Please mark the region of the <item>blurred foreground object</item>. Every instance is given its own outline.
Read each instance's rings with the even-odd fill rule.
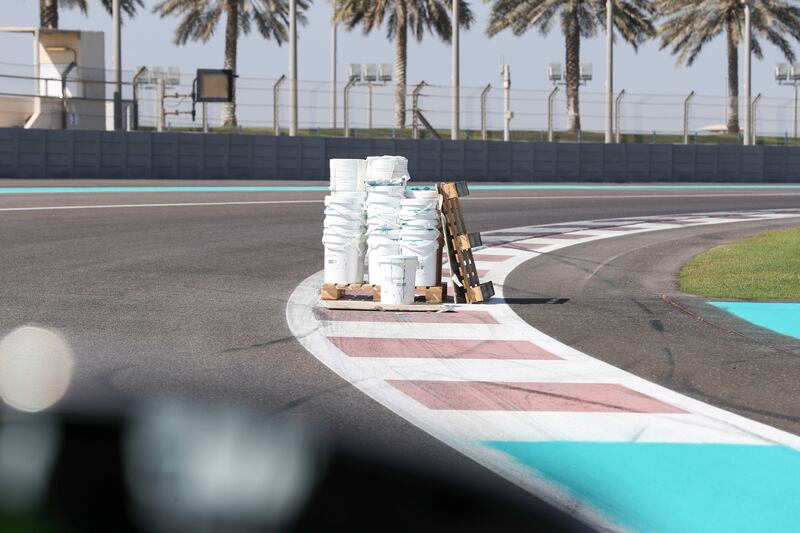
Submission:
[[[69,346],[57,333],[37,326],[23,326],[6,335],[0,343],[0,396],[6,404],[19,410],[33,412],[44,410],[52,406],[62,398],[69,386],[72,377],[74,358]]]

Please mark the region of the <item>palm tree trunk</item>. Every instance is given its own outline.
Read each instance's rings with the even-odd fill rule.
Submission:
[[[578,15],[577,2],[572,1],[565,16],[567,17],[565,32],[566,63],[565,68],[565,75],[567,99],[568,131],[577,132],[581,130],[579,104],[580,62],[580,33]]]
[[[227,0],[226,4],[227,18],[226,23],[225,46],[225,57],[224,68],[232,70],[235,77],[237,65],[238,25],[239,0]],[[237,127],[236,108],[236,89],[235,91],[236,80],[234,76],[232,92],[233,101],[223,105],[223,126],[230,127]]]
[[[740,131],[739,118],[739,104],[738,100],[739,92],[738,67],[738,28],[735,21],[729,20],[727,23],[727,33],[726,31],[727,43],[728,77],[728,112],[727,129],[729,133],[737,133]]]
[[[396,30],[396,45],[395,78],[396,83],[395,90],[395,126],[398,128],[404,128],[406,115],[406,73],[407,51],[407,14],[405,0],[396,0],[396,15],[397,19]]]
[[[57,29],[59,21],[58,18],[58,0],[40,0],[40,27],[44,28]]]

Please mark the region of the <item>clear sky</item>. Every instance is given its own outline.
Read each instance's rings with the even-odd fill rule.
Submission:
[[[472,2],[476,20],[472,29],[462,33],[462,86],[499,85],[499,65],[503,59],[511,65],[513,86],[517,88],[547,89],[546,64],[563,60],[563,40],[557,25],[547,38],[535,31],[518,38],[508,33],[489,39],[485,33],[489,5],[482,2]],[[627,45],[617,46],[616,88],[630,92],[683,94],[695,89],[698,94],[723,95],[725,90],[725,49],[723,39],[717,38],[692,68],[676,69],[673,57],[653,43],[646,44],[637,54]],[[194,43],[179,48],[172,44],[173,30],[177,22],[175,18],[161,19],[149,11],[156,0],[144,0],[147,7],[135,20],[126,23],[123,36],[123,67],[128,70],[140,65],[180,65],[183,72],[188,73],[199,67],[222,67],[224,25],[208,44]],[[330,3],[317,0],[308,11],[308,25],[299,29],[299,78],[306,80],[325,80],[329,79]],[[249,77],[275,78],[288,70],[288,48],[266,41],[254,32],[240,40],[238,74]],[[422,43],[411,42],[409,48],[408,79],[411,84],[423,79],[431,83],[448,84],[450,72],[450,47],[435,37],[427,36]],[[348,32],[339,30],[339,80],[343,79],[347,62],[393,62],[394,49],[382,30],[365,37],[360,31]],[[111,21],[98,0],[90,0],[90,13],[86,18],[76,10],[62,9],[60,26],[65,29],[88,29],[105,31],[107,63],[110,67]],[[764,60],[753,62],[754,95],[759,92],[778,97],[789,97],[790,89],[776,86],[772,76],[773,64],[783,59],[774,47],[768,46]],[[0,16],[0,26],[38,26],[38,2],[34,0],[1,0],[5,9]],[[28,37],[0,35],[0,63],[28,63],[32,61]],[[582,44],[582,61],[594,63],[595,80],[587,90],[599,92],[603,90],[603,71],[604,41],[602,35]]]

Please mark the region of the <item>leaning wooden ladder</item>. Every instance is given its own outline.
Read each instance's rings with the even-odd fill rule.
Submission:
[[[468,233],[464,221],[459,199],[470,194],[465,182],[456,182],[454,183],[440,183],[438,187],[442,202],[441,209],[445,237],[452,279],[454,283],[454,297],[456,302],[479,303],[487,300],[494,295],[494,289],[491,281],[480,283],[472,249],[482,245],[480,233]]]

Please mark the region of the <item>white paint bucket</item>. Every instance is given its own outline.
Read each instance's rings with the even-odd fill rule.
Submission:
[[[324,283],[363,283],[364,245],[360,233],[350,234],[337,232],[326,229],[323,234],[322,242],[325,248],[324,257]]]
[[[414,256],[395,255],[382,257],[379,261],[381,276],[381,303],[392,304],[411,304],[414,300],[415,277],[418,266],[418,259]]]
[[[415,273],[415,286],[434,286],[440,284],[441,280],[437,278],[436,274],[438,255],[438,239],[432,239],[434,240],[411,238],[405,235],[401,235],[400,242],[403,255],[412,255],[418,259],[418,266]]]
[[[401,156],[383,156],[379,157],[371,157],[367,159],[366,178],[367,185],[404,185],[409,179],[407,168],[407,159]]]
[[[421,199],[433,198],[437,200],[439,195],[438,191],[434,188],[418,188],[414,189],[409,189],[407,192],[407,197]]]
[[[401,201],[400,214],[401,220],[425,219],[432,220],[437,220],[439,217],[439,213],[435,199],[405,199]]]
[[[427,218],[414,218],[410,219],[401,219],[400,223],[403,228],[407,227],[412,228],[438,228],[439,223],[439,219]]]
[[[359,173],[360,166],[364,166],[364,160],[358,159],[332,159],[329,161],[330,169],[330,190],[338,192],[357,191],[363,188],[363,170]]]
[[[325,217],[325,221],[324,226],[336,225],[351,226],[356,223],[363,225],[365,219],[363,213],[359,211],[338,210],[331,207],[326,207],[324,211]]]
[[[378,228],[375,232],[370,234],[367,238],[367,259],[369,267],[369,282],[373,284],[381,284],[381,268],[379,262],[383,257],[401,255],[401,249],[399,233],[396,229],[382,228]]]

